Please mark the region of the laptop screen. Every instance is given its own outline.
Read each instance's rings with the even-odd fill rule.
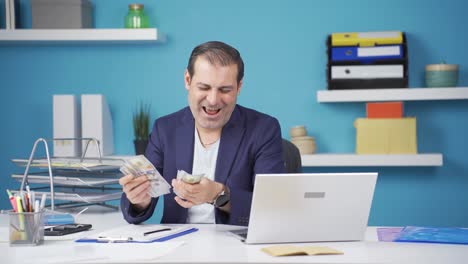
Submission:
[[[256,175],[248,232],[246,243],[275,243],[329,241],[343,241],[362,240],[366,229],[378,173],[300,173],[298,174],[260,174]]]

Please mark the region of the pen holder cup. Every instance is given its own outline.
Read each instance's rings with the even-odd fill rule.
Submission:
[[[10,224],[9,227],[9,242],[10,246],[34,246],[42,244],[44,240],[44,230],[43,211],[39,212],[28,212],[20,213],[10,212],[9,215]]]

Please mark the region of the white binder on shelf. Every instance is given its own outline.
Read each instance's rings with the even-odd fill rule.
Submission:
[[[5,0],[4,5],[5,3],[5,29],[11,29],[11,22],[10,13],[11,15],[10,6],[10,0]]]
[[[386,78],[404,78],[404,65],[368,65],[350,66],[346,65],[344,66],[331,66],[331,79],[363,79]]]
[[[81,96],[82,138],[94,138],[99,141],[100,149],[102,156],[113,154],[114,149],[113,140],[113,126],[111,114],[107,103],[104,96],[100,94],[89,94]],[[86,157],[99,157],[99,153],[96,144],[90,142],[86,151]],[[85,139],[82,143],[83,153],[85,150],[87,142]]]
[[[81,113],[75,95],[53,95],[53,138],[81,138]],[[54,140],[53,144],[54,148],[54,157],[77,157],[81,155],[81,142],[77,140]]]
[[[10,1],[10,29],[15,29],[16,27],[16,20],[15,13],[16,15],[15,6],[15,0],[7,0],[5,1]]]

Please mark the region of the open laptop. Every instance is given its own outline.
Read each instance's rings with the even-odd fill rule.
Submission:
[[[244,230],[230,231],[248,244],[263,243],[318,242],[323,241],[350,241],[363,240],[367,225],[378,173],[324,173],[310,174],[303,173],[299,174],[257,174],[255,182],[248,229]]]

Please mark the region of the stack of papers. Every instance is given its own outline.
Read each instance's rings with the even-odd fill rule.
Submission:
[[[51,158],[51,167],[56,169],[58,168],[66,170],[73,170],[96,171],[118,171],[119,167],[123,164],[123,160],[109,159],[101,159],[101,162],[97,159],[85,159],[82,161],[78,158]],[[35,167],[47,169],[48,167],[48,159],[34,159],[32,163],[31,162],[31,167]],[[12,162],[19,166],[26,166],[28,163],[28,159],[12,159]]]

